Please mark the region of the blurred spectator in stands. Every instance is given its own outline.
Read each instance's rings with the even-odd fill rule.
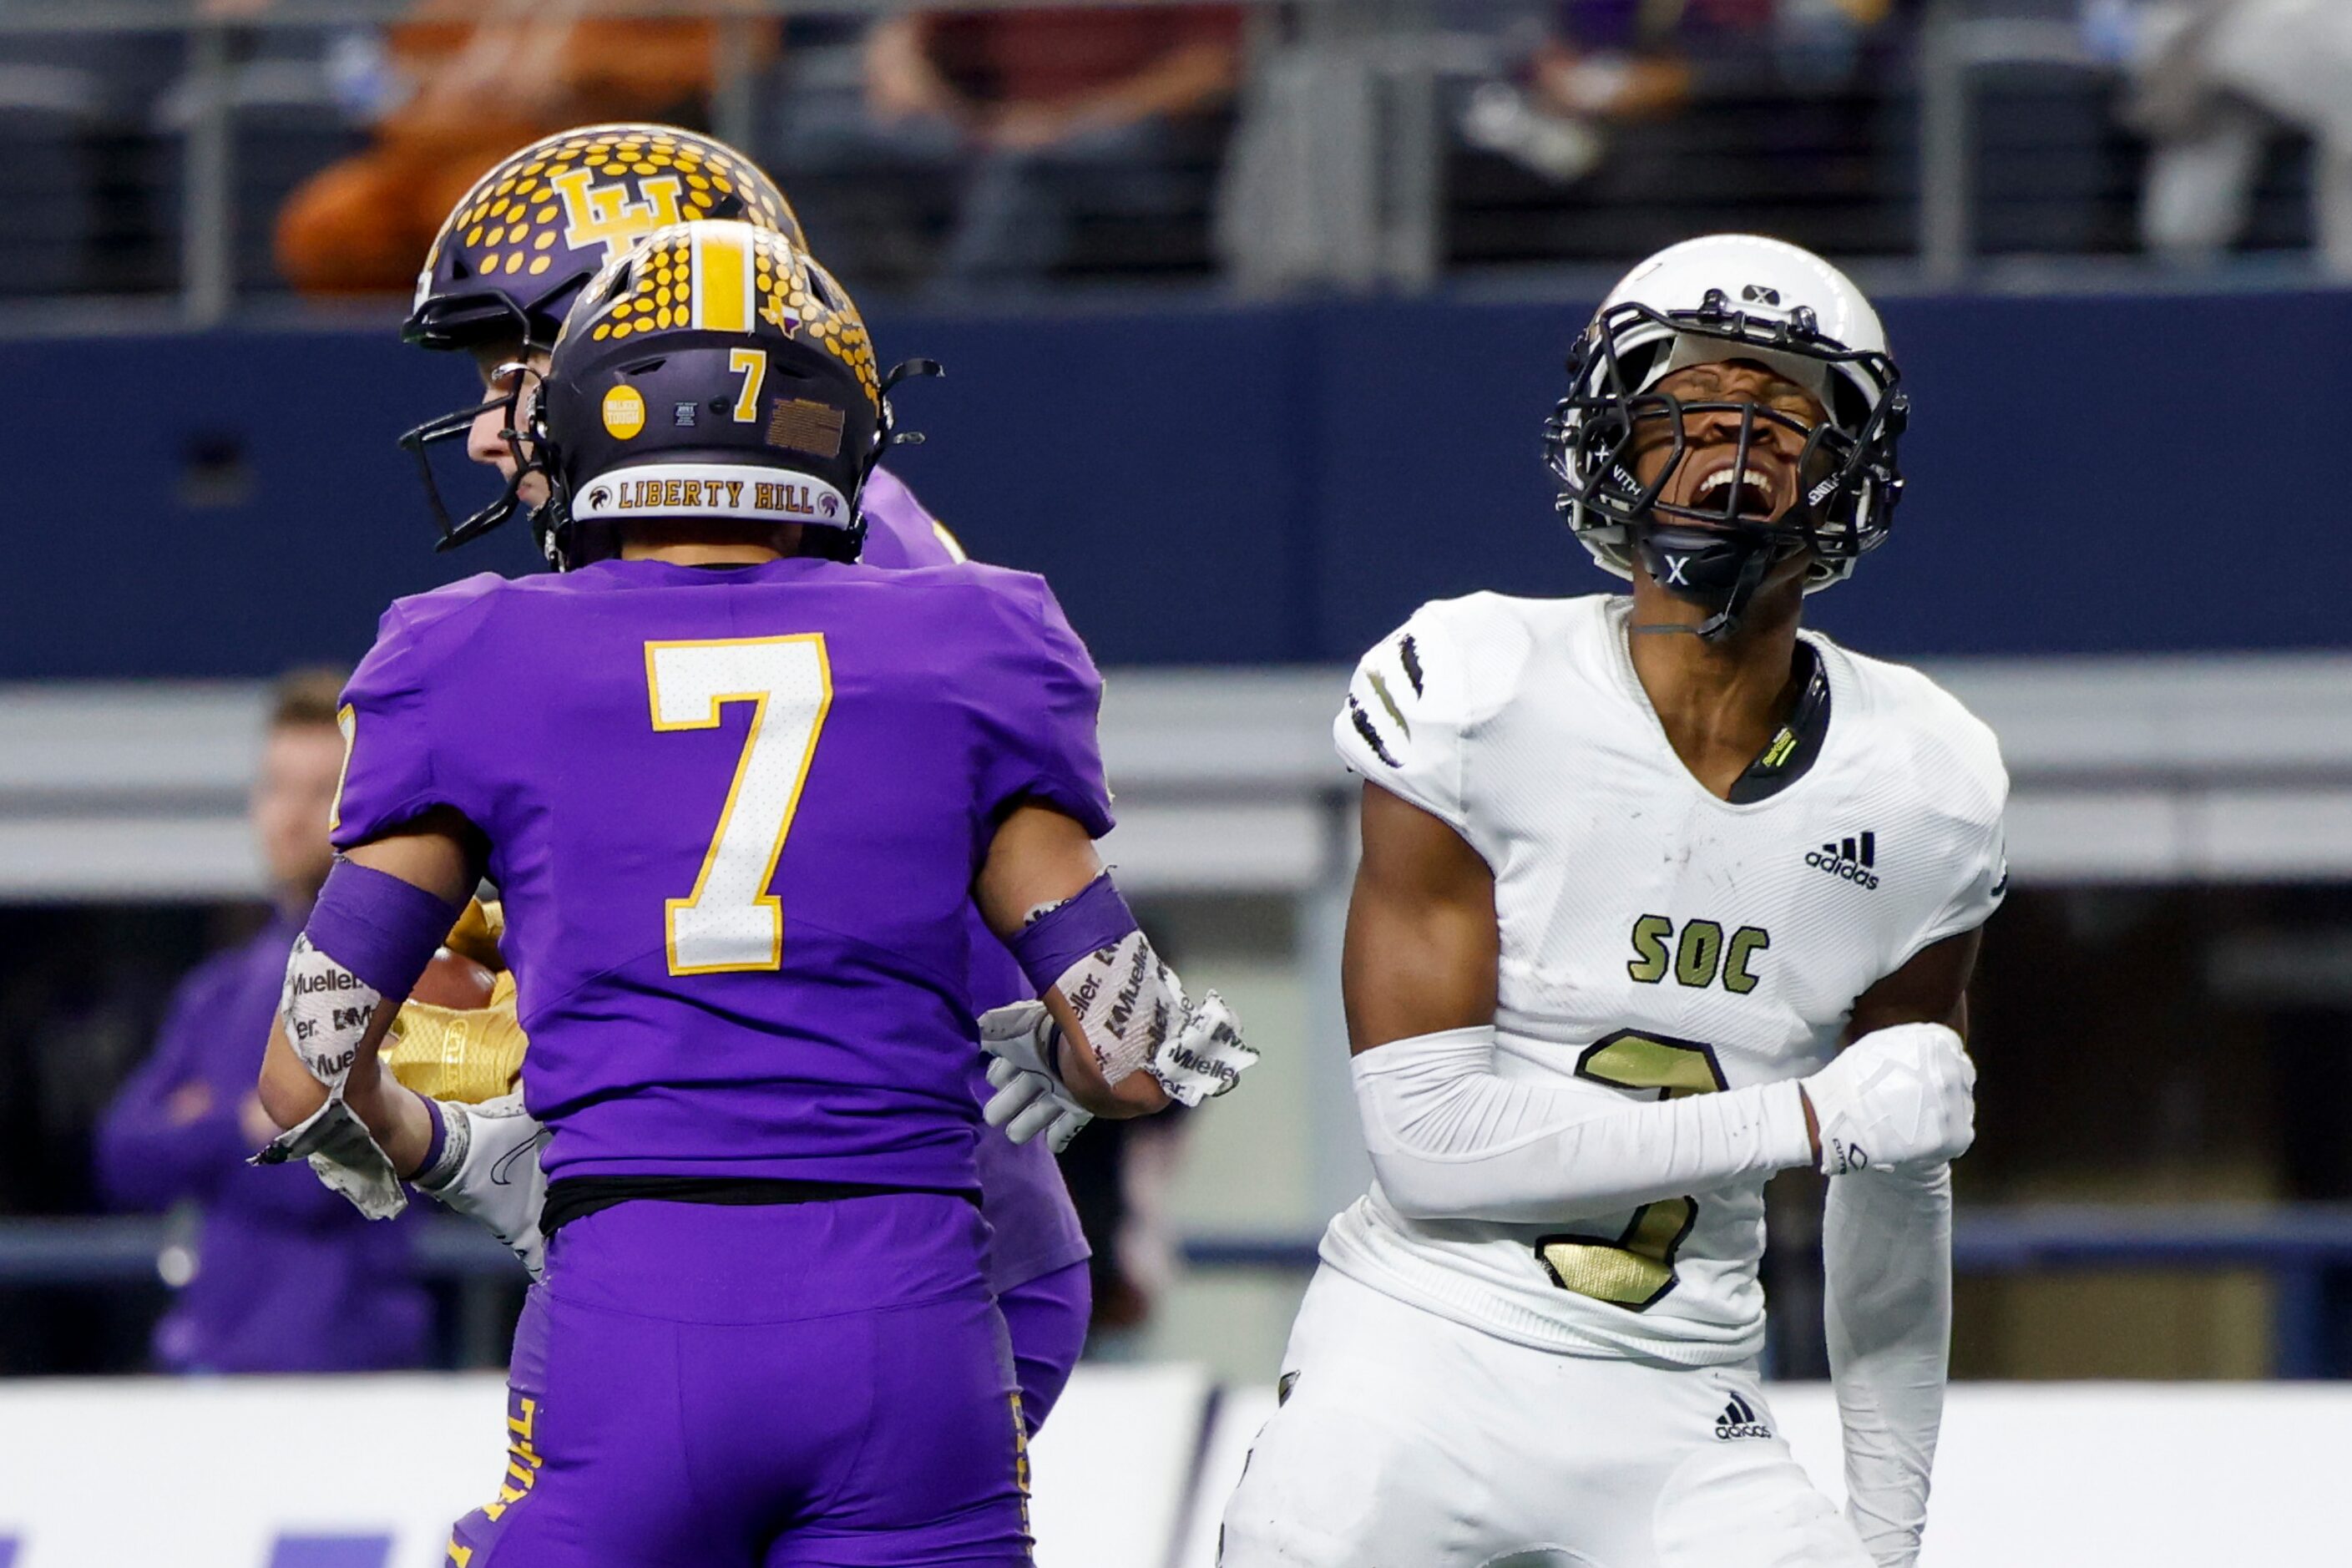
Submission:
[[[1606,123],[1661,118],[1682,109],[1690,95],[1692,72],[1678,46],[1682,6],[1643,5],[1633,0],[1560,0],[1540,8],[1479,5],[1465,10],[1461,20],[1493,38],[1498,58],[1496,74],[1470,87],[1460,117],[1460,131],[1467,145],[1502,156],[1560,184],[1574,183],[1600,167],[1607,146]]]
[[[1693,73],[1682,47],[1682,32],[1689,23],[1683,5],[1636,5],[1619,0],[1570,0],[1558,8],[1556,28],[1532,60],[1533,85],[1543,101],[1559,112],[1591,119],[1636,120],[1658,118],[1684,108],[1690,95]]]
[[[2245,231],[2266,139],[2282,126],[2302,132],[2315,143],[2311,184],[2316,248],[2324,268],[2340,278],[2352,278],[2352,5],[2344,0],[2154,0],[2133,10],[2104,4],[2093,13],[2119,35],[2134,83],[2126,118],[2154,141],[2143,190],[2141,229],[2147,247],[2170,261],[2201,265],[2217,259]]]
[[[279,268],[298,290],[322,294],[405,292],[413,288],[430,242],[449,210],[481,174],[520,145],[569,124],[653,118],[691,125],[700,121],[712,79],[717,25],[699,19],[588,19],[593,0],[425,0],[408,21],[388,31],[380,60],[360,60],[348,50],[337,66],[362,111],[375,122],[372,146],[320,172],[291,195],[280,215],[276,240]]]
[[[247,944],[212,958],[182,981],[150,1058],[125,1085],[99,1128],[100,1183],[117,1206],[154,1210],[192,1204],[202,1215],[191,1267],[152,1342],[157,1365],[176,1372],[313,1372],[373,1370],[415,1365],[423,1361],[431,1305],[415,1275],[407,1224],[370,1224],[302,1163],[251,1168],[245,1160],[276,1133],[256,1100],[255,1083],[290,948],[332,861],[327,825],[344,756],[337,716],[341,675],[330,669],[291,673],[278,683],[248,811],[273,889],[275,917]]]
[[[1501,69],[1469,91],[1459,120],[1464,141],[1473,147],[1510,159],[1560,184],[1573,183],[1594,172],[1603,161],[1612,126],[1657,121],[1678,114],[1690,104],[1707,58],[1731,54],[1743,79],[1751,79],[1763,60],[1782,86],[1806,92],[1841,88],[1861,66],[1865,37],[1890,17],[1890,0],[1559,0],[1538,15],[1516,5],[1498,16],[1489,6],[1486,30],[1496,40]]]
[[[1096,215],[1181,219],[1187,201],[1180,170],[1194,160],[1239,81],[1243,11],[1234,5],[1135,6],[908,15],[876,24],[865,43],[863,100],[851,112],[800,113],[784,161],[793,175],[893,169],[945,171],[957,181],[954,212],[933,279],[942,290],[1041,278],[1070,256],[1078,222]],[[838,268],[856,279],[873,273],[869,224],[814,221]],[[809,199],[819,209],[856,194],[817,188]]]

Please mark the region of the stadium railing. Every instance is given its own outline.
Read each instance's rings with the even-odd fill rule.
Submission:
[[[2325,1276],[2352,1267],[2352,1205],[2228,1204],[2141,1205],[2071,1204],[1963,1208],[1955,1219],[1954,1265],[1961,1278],[2084,1272],[2253,1270],[2267,1276],[2273,1285],[2272,1364],[2276,1376],[2294,1380],[2320,1375],[2326,1364]],[[173,1272],[173,1250],[185,1244],[184,1232],[166,1217],[115,1216],[80,1219],[0,1219],[0,1289],[145,1285]],[[414,1233],[420,1274],[472,1288],[512,1282],[519,1273],[511,1255],[478,1227],[453,1217],[436,1216]],[[1306,1273],[1317,1264],[1317,1237],[1193,1234],[1181,1239],[1180,1253],[1192,1269]],[[491,1311],[467,1312],[488,1325],[487,1339],[462,1348],[470,1364],[495,1364],[503,1353]]]
[[[311,39],[313,56],[320,37],[421,19],[412,0],[260,0],[227,7],[176,0],[18,0],[0,9],[0,68],[19,49],[88,56],[76,76],[91,79],[100,98],[117,97],[107,76],[129,69],[141,79],[112,116],[83,114],[76,124],[118,144],[104,159],[116,200],[140,196],[159,211],[176,212],[175,234],[116,231],[102,237],[110,244],[150,241],[173,259],[175,316],[189,328],[215,325],[243,303],[248,277],[265,266],[269,212],[250,210],[257,202],[274,204],[288,184],[348,147],[331,146],[331,129],[355,138],[366,121],[340,103],[334,79],[360,68],[356,60],[341,70],[326,58],[246,58],[253,41]],[[588,20],[712,17],[715,21],[709,93],[698,106],[714,133],[735,145],[760,150],[763,111],[776,95],[772,51],[754,46],[754,29],[787,21],[863,20],[906,10],[889,0],[827,0],[813,7],[775,0],[731,0],[723,6],[687,0],[599,0]],[[240,123],[257,108],[284,111],[311,144],[257,193],[241,178]],[[99,47],[127,39],[181,46],[177,68],[142,58],[134,70]],[[65,292],[150,295],[163,291],[159,276],[112,283],[113,268],[99,268],[99,280]],[[961,12],[1076,6],[1091,0],[956,0]],[[1283,0],[1295,14],[1305,15],[1342,0]],[[153,160],[171,165],[167,191],[135,187],[155,180]],[[0,70],[0,115],[12,108],[11,76]],[[1223,4],[1270,8],[1275,0],[1219,0]],[[0,278],[0,297],[22,289],[16,279]],[[1198,0],[1125,0],[1141,5],[1191,4]],[[128,175],[113,166],[126,161],[141,166]]]
[[[1751,68],[1696,75],[1693,128],[1610,127],[1630,155],[1623,176],[1549,182],[1472,155],[1461,129],[1474,91],[1522,75],[1528,45],[1507,6],[1436,8],[1423,0],[1242,0],[1256,11],[1236,136],[1202,183],[1215,266],[1245,292],[1298,286],[1421,290],[1455,265],[1619,261],[1644,247],[1654,226],[1765,227],[1846,256],[1887,257],[1939,287],[1963,280],[2013,237],[1991,209],[2067,231],[2025,250],[2129,251],[2133,154],[2105,112],[2109,59],[2072,9],[2042,0],[1931,0],[1915,27],[1896,22],[1835,88],[1778,77],[1770,39],[1743,42]],[[175,273],[176,316],[192,327],[215,324],[241,305],[266,222],[240,174],[240,128],[255,110],[282,111],[305,134],[357,130],[325,90],[326,70],[298,89],[289,61],[264,86],[242,53],[250,38],[389,24],[411,9],[405,0],[293,0],[214,9],[174,0],[19,0],[0,9],[0,66],[12,47],[53,47],[58,39],[183,41],[184,60],[133,107],[142,132],[104,155],[96,216],[62,213],[58,222],[96,226],[100,252],[131,244],[122,184],[165,175],[177,234],[152,237]],[[886,0],[828,0],[814,10],[776,0],[741,0],[724,10],[707,112],[713,131],[748,147],[773,90],[746,30],[783,16],[855,19],[898,8]],[[2026,78],[2064,101],[2055,116],[1979,110]],[[599,16],[710,15],[690,0],[605,0]],[[87,292],[152,292],[161,277],[123,289],[119,268],[101,256]],[[1083,4],[1086,0],[957,0],[959,11]],[[30,267],[0,288],[48,291]],[[316,156],[282,147],[261,161]],[[2079,216],[2051,220],[2053,200]]]
[[[2012,783],[2008,853],[2021,884],[2238,883],[2352,878],[2352,653],[2292,652],[1926,661],[1926,667],[1998,732]],[[0,899],[17,902],[249,898],[259,890],[242,818],[265,697],[261,682],[219,681],[0,683]],[[1122,826],[1109,843],[1141,893],[1256,893],[1343,900],[1353,867],[1352,783],[1333,762],[1328,725],[1347,676],[1338,668],[1286,667],[1251,669],[1113,668],[1102,713],[1105,758],[1119,790]]]

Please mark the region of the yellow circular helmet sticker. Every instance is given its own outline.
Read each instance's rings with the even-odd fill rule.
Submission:
[[[646,423],[646,405],[642,395],[633,387],[624,384],[612,387],[604,395],[602,406],[602,417],[606,429],[613,437],[625,440],[633,438],[642,431]]]

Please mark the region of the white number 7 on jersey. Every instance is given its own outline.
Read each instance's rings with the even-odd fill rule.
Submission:
[[[665,901],[668,973],[677,975],[778,969],[781,965],[783,920],[781,900],[768,890],[794,816],[832,696],[828,658],[822,633],[760,638],[646,643],[646,668],[653,726],[657,731],[716,729],[723,704],[754,703],[750,729],[717,828],[690,895]]]

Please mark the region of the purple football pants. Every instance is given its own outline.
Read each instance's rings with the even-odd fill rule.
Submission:
[[[1041,1427],[1059,1398],[1084,1349],[1091,1308],[1089,1264],[1083,1260],[1002,1289],[996,1300],[1007,1327],[1027,1429],[1033,1435]]]
[[[457,1524],[448,1558],[461,1568],[1027,1568],[1026,1458],[1005,1329],[980,1276],[986,1231],[975,1207],[955,1197],[905,1194],[788,1205],[730,1206],[634,1200],[570,1223],[551,1243],[547,1283],[533,1290],[518,1331],[509,1389],[509,1469],[499,1500]]]

